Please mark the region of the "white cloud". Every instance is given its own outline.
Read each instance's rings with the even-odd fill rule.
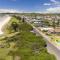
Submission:
[[[56,3],[58,1],[54,0],[49,0],[52,2]]]
[[[60,2],[56,0],[49,0],[54,4],[60,4]]]
[[[14,9],[0,9],[0,13],[21,13],[23,11],[19,11]]]
[[[52,4],[48,3],[45,3],[42,5],[48,5],[48,6]]]
[[[53,7],[55,8],[50,8],[46,9],[46,12],[49,13],[60,13],[60,7]]]
[[[52,2],[48,3],[44,3],[43,5],[51,5],[56,6],[60,6],[60,1],[54,0],[49,0]]]

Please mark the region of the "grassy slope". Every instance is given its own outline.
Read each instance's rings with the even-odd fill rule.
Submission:
[[[47,51],[46,47],[45,46],[46,42],[44,40],[41,36],[37,36],[33,33],[32,33],[29,31],[33,28],[25,22],[24,23],[20,20],[21,21],[17,20],[14,16],[9,23],[6,29],[5,28],[6,33],[8,30],[9,36],[10,37],[6,37],[3,39],[1,40],[7,42],[5,44],[9,45],[8,44],[9,42],[10,46],[11,47],[6,48],[8,47],[2,48],[0,48],[0,53],[1,51],[0,56],[0,58],[3,58],[4,56],[4,59],[2,60],[6,59],[7,60],[11,59],[9,60],[13,60],[13,56],[15,59],[17,55],[20,59],[21,57],[21,60],[56,60],[54,56],[54,55],[49,54]],[[17,22],[19,25],[19,29],[17,34],[16,35],[14,31],[12,36],[12,34],[11,34],[13,30],[11,27],[11,25],[12,21]],[[9,56],[8,54],[9,52]],[[11,51],[12,51],[12,52],[11,53]],[[1,56],[2,56],[2,57],[1,57]]]

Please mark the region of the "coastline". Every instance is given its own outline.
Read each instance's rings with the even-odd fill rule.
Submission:
[[[8,15],[5,17],[3,17],[4,20],[0,22],[1,26],[0,24],[0,35],[4,34],[4,32],[3,28],[4,28],[6,23],[8,23],[11,18],[12,17]]]

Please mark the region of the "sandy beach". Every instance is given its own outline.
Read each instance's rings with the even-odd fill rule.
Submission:
[[[8,24],[8,21],[12,18],[8,15],[1,17],[0,18],[0,34],[3,34],[2,28],[7,22]]]

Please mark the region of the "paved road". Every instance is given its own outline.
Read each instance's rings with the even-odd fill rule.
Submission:
[[[55,55],[57,59],[58,60],[60,60],[60,50],[57,49],[54,45],[47,41],[47,46],[48,52]]]
[[[60,60],[60,50],[50,41],[51,39],[40,31],[37,29],[39,28],[37,28],[31,24],[27,21],[27,23],[29,23],[36,31],[38,33],[43,36],[47,43],[47,48],[49,53],[54,54],[56,56],[57,60]]]

